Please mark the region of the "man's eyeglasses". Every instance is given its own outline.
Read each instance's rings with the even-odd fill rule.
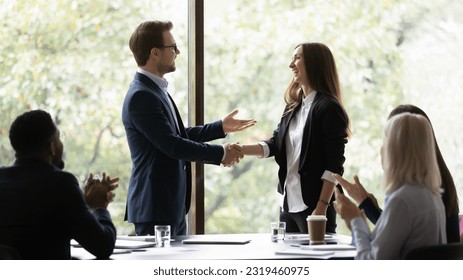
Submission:
[[[156,48],[174,48],[172,49],[176,52],[180,51],[179,50],[176,44],[168,46],[160,46]]]

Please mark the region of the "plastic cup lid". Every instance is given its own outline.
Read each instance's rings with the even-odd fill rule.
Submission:
[[[311,220],[314,221],[327,221],[327,220],[326,216],[322,215],[309,215],[306,219],[307,221]]]

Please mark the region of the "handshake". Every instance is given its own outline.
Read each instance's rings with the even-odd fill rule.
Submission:
[[[241,145],[238,144],[240,143],[233,143],[229,144],[225,144],[224,146],[225,150],[225,156],[221,163],[224,167],[230,167],[239,162],[244,156],[243,150]]]

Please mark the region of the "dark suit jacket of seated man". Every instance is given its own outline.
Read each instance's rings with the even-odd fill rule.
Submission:
[[[5,244],[14,248],[18,251],[22,259],[70,259],[70,239],[74,239],[87,249],[91,253],[99,258],[108,258],[113,251],[116,233],[108,211],[103,208],[96,209],[91,213],[84,199],[77,180],[73,175],[41,161],[27,160],[17,160],[13,166],[0,169],[0,244]]]
[[[22,259],[70,259],[70,240],[74,239],[88,251],[98,258],[108,258],[113,252],[116,236],[116,230],[111,220],[109,212],[104,208],[96,208],[91,212],[80,189],[76,177],[39,158],[30,158],[26,159],[18,158],[12,166],[0,168],[0,244],[6,245],[16,249]],[[59,157],[61,159],[62,151]]]

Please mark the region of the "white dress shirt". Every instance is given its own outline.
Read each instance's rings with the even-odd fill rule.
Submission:
[[[299,166],[300,158],[304,129],[309,112],[317,93],[316,91],[313,91],[303,99],[300,110],[295,114],[290,123],[286,137],[287,173],[285,183],[284,193],[280,198],[280,206],[283,207],[284,196],[287,195],[288,211],[289,212],[295,213],[303,211],[309,207],[303,201],[300,177],[299,172]],[[336,183],[336,181],[332,176],[332,172],[325,170],[325,171],[321,178]],[[269,157],[269,146],[264,142],[259,142],[264,151],[264,157]]]

